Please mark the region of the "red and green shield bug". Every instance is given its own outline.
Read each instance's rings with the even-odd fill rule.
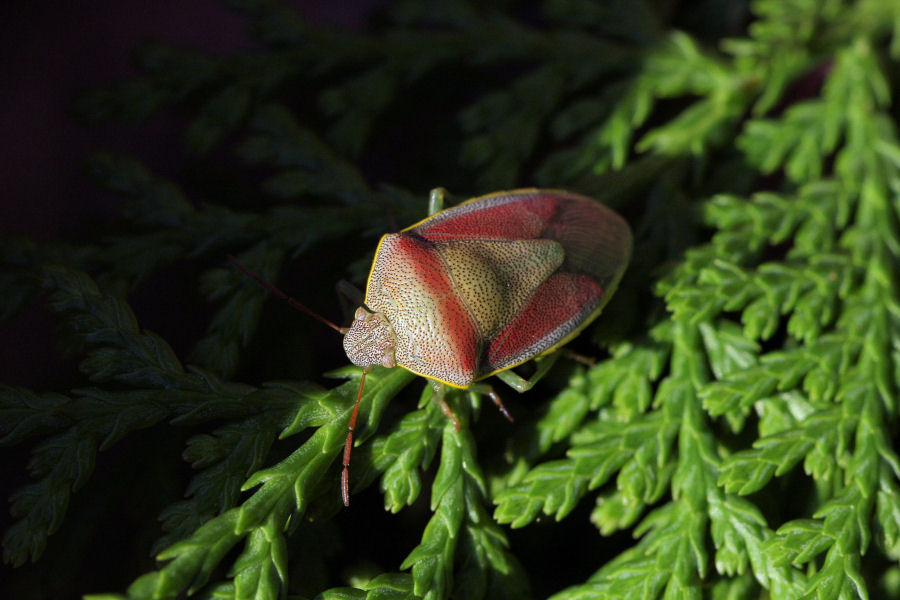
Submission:
[[[632,241],[629,226],[618,214],[588,197],[560,190],[522,189],[479,196],[442,211],[443,190],[433,190],[429,217],[399,232],[381,237],[368,279],[364,303],[348,329],[333,325],[263,281],[275,293],[344,333],[344,348],[351,361],[364,369],[344,448],[341,490],[344,504],[349,504],[349,459],[365,374],[375,365],[390,367],[398,365],[435,383],[485,392],[508,415],[491,387],[475,382],[496,374],[522,392],[531,385],[507,370],[563,346],[598,316],[617,286],[630,259]]]

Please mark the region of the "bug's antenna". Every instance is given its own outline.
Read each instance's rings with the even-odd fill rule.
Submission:
[[[283,291],[254,272],[237,260],[234,256],[228,255],[228,261],[234,266],[239,269],[242,273],[256,281],[271,293],[280,299],[283,300],[293,307],[302,311],[326,325],[342,334],[346,334],[347,329],[337,325],[288,295]]]
[[[362,375],[359,386],[353,410],[348,423],[348,432],[345,440],[343,456],[343,468],[341,478],[341,492],[343,503],[345,507],[349,506],[349,465],[353,442],[353,436],[359,410],[359,406],[367,373],[371,370],[371,366],[362,370]]]
[[[283,291],[254,272],[240,262],[234,256],[228,255],[228,261],[245,275],[253,279],[278,298],[285,301],[293,307],[302,311],[342,334],[346,334],[349,329],[338,326],[288,295]],[[344,445],[343,458],[343,468],[341,478],[341,493],[344,506],[349,506],[349,465],[353,442],[353,436],[358,416],[361,398],[367,373],[371,370],[371,366],[363,369],[361,378],[353,409],[348,424],[348,430]]]

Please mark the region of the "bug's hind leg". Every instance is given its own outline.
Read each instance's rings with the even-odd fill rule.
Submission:
[[[559,356],[559,352],[554,352],[535,360],[537,368],[530,378],[525,379],[510,369],[494,374],[505,383],[520,393],[530,390],[535,384],[543,378],[553,365]],[[503,404],[502,400],[489,384],[481,383],[474,383],[469,389],[475,392],[487,395],[510,422],[515,421]]]
[[[501,412],[510,422],[514,422],[513,418],[507,410],[498,394],[493,389],[490,385],[483,383],[475,383],[470,386],[469,390],[474,391],[472,392],[483,394],[488,396]]]

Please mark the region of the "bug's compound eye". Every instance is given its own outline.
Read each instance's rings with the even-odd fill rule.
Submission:
[[[357,366],[365,367],[380,365],[390,368],[396,366],[395,355],[395,334],[389,322],[383,314],[370,312],[361,306],[356,312],[354,321],[344,337],[344,349],[349,359]]]

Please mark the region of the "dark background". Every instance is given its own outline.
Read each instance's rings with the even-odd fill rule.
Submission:
[[[71,1],[0,2],[0,128],[4,150],[0,178],[0,235],[19,232],[35,239],[89,239],[98,224],[115,219],[121,200],[99,189],[85,171],[85,159],[91,152],[103,149],[135,156],[160,176],[176,178],[190,157],[182,153],[183,122],[164,112],[138,127],[112,123],[85,126],[72,116],[72,107],[79,93],[139,74],[130,65],[131,50],[148,39],[222,55],[243,51],[255,44],[246,30],[247,19],[214,0]],[[68,518],[39,561],[15,570],[0,564],[0,599],[77,598],[88,592],[121,592],[137,576],[154,567],[144,539],[143,563],[114,561],[111,557],[135,554],[127,531],[99,530],[87,536],[106,545],[93,544],[85,557],[84,548],[68,546],[66,539],[80,527]],[[0,382],[44,392],[86,385],[77,368],[77,359],[62,359],[57,343],[56,320],[40,297],[10,322],[0,326]],[[313,24],[354,29],[362,28],[375,0],[343,0],[339,2],[290,1]],[[143,510],[140,477],[119,481],[131,498],[110,498],[103,504],[85,508],[89,495],[73,493],[71,509],[103,514],[99,521],[124,530]],[[0,449],[0,535],[11,525],[7,496],[30,481],[26,468],[32,444]],[[120,468],[152,432],[141,442],[127,441],[115,452],[99,458],[96,476],[107,479],[129,471]],[[67,595],[60,596],[60,580],[69,582]],[[103,572],[109,564],[116,564],[121,572]],[[158,483],[164,474],[154,473],[148,477]],[[66,554],[79,553],[77,560],[65,559]],[[172,464],[174,474],[185,466]],[[73,572],[58,567],[72,564]]]
[[[0,123],[5,151],[0,176],[0,235],[19,231],[38,240],[89,238],[96,223],[114,219],[121,200],[99,189],[84,170],[84,161],[91,151],[103,149],[135,156],[155,174],[175,179],[190,157],[183,153],[183,122],[166,111],[137,128],[114,123],[86,126],[71,116],[71,108],[79,93],[139,74],[130,67],[130,52],[148,38],[222,55],[253,48],[254,42],[245,30],[247,20],[214,0],[177,1],[166,0],[67,2],[18,2],[0,5],[0,86]],[[39,392],[85,386],[84,378],[77,374],[77,360],[61,360],[55,327],[57,320],[38,300],[0,330],[0,382],[24,386]],[[542,581],[551,589],[542,589],[536,582],[535,597],[554,591],[554,581],[571,583],[588,577],[604,555],[614,556],[616,544],[591,532],[588,546],[575,546],[574,532],[585,529],[591,506],[584,502],[561,526],[549,518],[524,530],[508,532],[516,555],[524,560],[534,582]],[[164,479],[191,475],[184,462],[174,455],[170,473],[137,474],[127,457],[140,455],[140,444],[153,444],[153,431],[117,444],[116,453],[100,453],[96,478],[117,482],[124,499],[113,497],[87,509],[103,516],[97,520],[124,529],[149,512],[140,502],[149,503],[146,479],[161,487],[168,482],[174,495],[183,493],[183,482]],[[150,540],[132,540],[125,531],[95,531],[94,540],[109,545],[99,553],[81,557],[81,572],[55,574],[69,579],[72,599],[84,592],[121,592],[137,576],[153,568],[153,560],[145,554],[134,562],[108,562],[107,556],[134,554],[137,543],[149,547]],[[61,557],[81,550],[65,546],[65,530],[50,538],[48,552],[39,562],[14,572],[0,565],[0,596],[23,598],[60,598],[52,589],[31,585],[54,565],[66,563]],[[296,0],[291,3],[314,25],[364,29],[369,14],[383,3],[378,0]],[[356,508],[340,516],[343,539],[352,539],[360,554],[378,556],[386,570],[395,570],[411,546],[397,543],[394,556],[384,556],[384,539],[370,534],[365,513]],[[31,445],[1,450],[0,533],[11,524],[5,497],[29,481],[26,467]],[[370,506],[384,516],[374,486],[358,499],[357,507]],[[135,307],[142,325],[170,339],[163,329]],[[89,495],[74,493],[71,514],[84,512]],[[420,515],[427,510],[427,493],[416,505]],[[69,519],[62,527],[73,529],[89,526]],[[120,573],[101,572],[107,564],[119,564]],[[509,432],[508,424],[500,421],[498,431]],[[409,516],[400,514],[392,522],[399,524]],[[131,479],[115,479],[131,470]],[[560,558],[548,565],[546,555]]]
[[[80,93],[137,74],[130,66],[130,51],[148,38],[217,54],[229,54],[254,45],[246,30],[246,19],[215,0],[176,1],[166,0],[68,2],[15,0],[0,5],[0,129],[4,149],[0,177],[0,233],[21,232],[39,240],[90,234],[85,225],[115,216],[120,201],[98,189],[84,171],[84,160],[91,151],[103,149],[134,155],[161,176],[173,176],[187,158],[176,153],[182,146],[180,124],[164,113],[138,128],[114,124],[84,126],[71,116],[71,106]],[[36,307],[0,328],[0,381],[41,390],[60,378],[52,317]],[[343,0],[339,2],[296,0],[291,3],[313,24],[354,29],[362,29],[377,0]]]

